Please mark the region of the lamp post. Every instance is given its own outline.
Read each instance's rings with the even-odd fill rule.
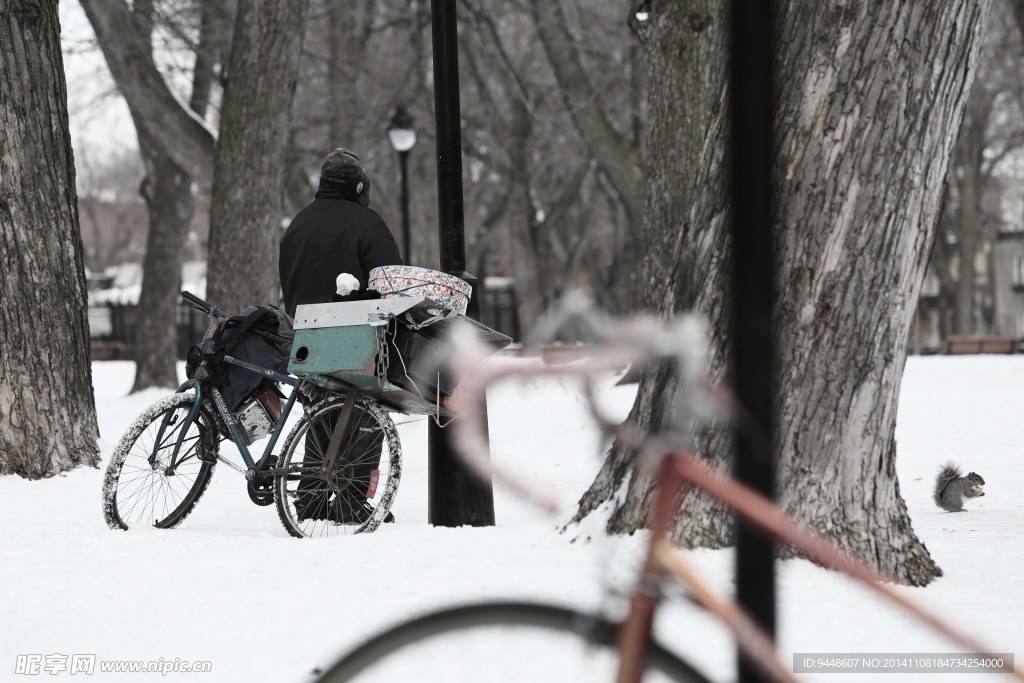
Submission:
[[[467,313],[469,317],[479,320],[479,290],[476,277],[466,272],[460,105],[456,8],[456,0],[431,0],[431,12],[437,158],[440,270],[465,280],[473,289]],[[495,526],[493,491],[490,482],[478,479],[458,460],[448,431],[432,420],[428,422],[428,522],[435,526]]]
[[[410,153],[417,141],[417,135],[414,119],[407,109],[404,104],[399,104],[391,116],[387,130],[387,136],[390,144],[399,155],[401,178],[401,199],[403,250],[402,254],[407,265],[412,262],[411,253],[407,162]]]
[[[735,341],[731,348],[732,384],[739,404],[745,407],[746,418],[760,436],[761,446],[746,438],[735,438],[734,472],[738,481],[769,498],[774,498],[775,478],[772,444],[777,428],[774,410],[776,336],[772,324],[775,289],[773,223],[773,72],[775,5],[772,1],[731,0],[728,4],[730,33],[729,99],[730,129],[727,143],[732,187],[744,188],[743,202],[734,202],[729,229],[732,248],[731,281],[732,297],[730,338]],[[776,632],[776,575],[773,543],[742,522],[735,529],[735,583],[738,603],[770,637]],[[755,683],[765,679],[757,666],[740,654],[737,679],[741,683]]]

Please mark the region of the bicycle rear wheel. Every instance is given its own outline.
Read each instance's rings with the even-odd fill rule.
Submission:
[[[284,445],[279,467],[290,469],[292,473],[275,478],[274,494],[281,522],[290,534],[297,537],[322,537],[374,531],[382,522],[390,520],[390,508],[396,494],[401,474],[401,448],[395,426],[386,410],[377,402],[365,397],[356,399],[341,437],[332,472],[325,479],[317,476],[325,457],[336,425],[344,410],[344,397],[335,395],[316,404],[306,412],[290,433]]]
[[[494,602],[453,608],[425,615],[398,625],[376,636],[349,652],[318,676],[317,683],[339,683],[347,681],[383,681],[414,680],[420,683],[483,681],[502,683],[508,681],[536,683],[575,681],[601,683],[615,680],[618,657],[613,642],[619,626],[600,617],[586,615],[566,608],[532,603]],[[653,641],[649,646],[645,682],[664,681],[707,683],[707,679],[687,663]]]
[[[103,510],[106,523],[111,529],[127,529],[133,526],[152,526],[158,528],[173,528],[190,513],[208,486],[216,460],[220,438],[209,414],[201,410],[194,421],[186,425],[185,420],[195,401],[195,394],[182,392],[167,396],[151,406],[139,416],[124,435],[112,455],[105,474],[103,489]],[[170,458],[184,429],[176,466],[170,470]]]

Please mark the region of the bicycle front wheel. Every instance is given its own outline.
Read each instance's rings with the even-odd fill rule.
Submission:
[[[105,474],[103,489],[103,510],[106,523],[111,529],[127,529],[134,526],[152,526],[158,528],[173,528],[190,513],[208,486],[216,460],[220,438],[208,412],[200,410],[195,420],[185,423],[195,400],[194,394],[182,392],[165,397],[144,411],[128,429],[113,452]],[[181,445],[175,466],[171,468],[171,457],[180,438]]]
[[[289,473],[275,478],[274,493],[280,519],[288,532],[295,537],[323,537],[373,531],[383,522],[392,520],[390,508],[396,494],[401,474],[401,448],[395,425],[380,403],[363,396],[356,400],[339,436],[339,445],[331,471],[323,476],[321,471],[335,429],[344,414],[344,398],[335,395],[316,404],[306,412],[290,433],[284,445],[279,467],[288,469]]]
[[[586,615],[561,607],[527,603],[501,602],[464,606],[432,613],[395,626],[358,646],[320,674],[317,683],[338,683],[350,681],[400,681],[460,683],[472,681],[535,683],[574,681],[593,683],[612,682],[616,676],[618,656],[613,644],[619,626],[600,617]],[[660,681],[708,683],[708,679],[684,661],[652,641],[648,650],[645,683]]]

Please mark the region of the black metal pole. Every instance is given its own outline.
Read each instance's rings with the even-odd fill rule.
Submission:
[[[739,481],[774,499],[775,476],[772,450],[774,426],[774,339],[772,321],[775,288],[772,196],[773,46],[773,0],[730,0],[731,35],[729,75],[731,191],[732,307],[731,342],[732,346],[733,382],[737,397],[751,417],[751,429],[737,433],[735,475]],[[740,523],[736,529],[736,568],[737,600],[768,633],[774,635],[776,620],[774,545]],[[766,680],[753,664],[741,655],[738,661],[738,680],[743,683]]]
[[[408,163],[409,151],[399,152],[401,180],[402,235],[403,235],[403,248],[402,255],[406,264],[412,264],[411,249],[409,203],[408,182]]]
[[[479,319],[479,294],[476,278],[466,272],[462,170],[461,131],[456,0],[431,0],[437,158],[440,258],[440,270],[467,280],[473,289],[468,314]],[[455,455],[448,431],[429,420],[428,447],[428,522],[438,526],[492,526],[495,522],[492,486],[473,477]]]

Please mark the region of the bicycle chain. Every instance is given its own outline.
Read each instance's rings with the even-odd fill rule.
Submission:
[[[387,339],[386,330],[392,326],[394,317],[388,315],[389,321],[387,325],[376,328],[378,353],[376,357],[376,365],[375,369],[378,379],[385,380],[387,379],[390,364],[389,349],[389,343]]]

